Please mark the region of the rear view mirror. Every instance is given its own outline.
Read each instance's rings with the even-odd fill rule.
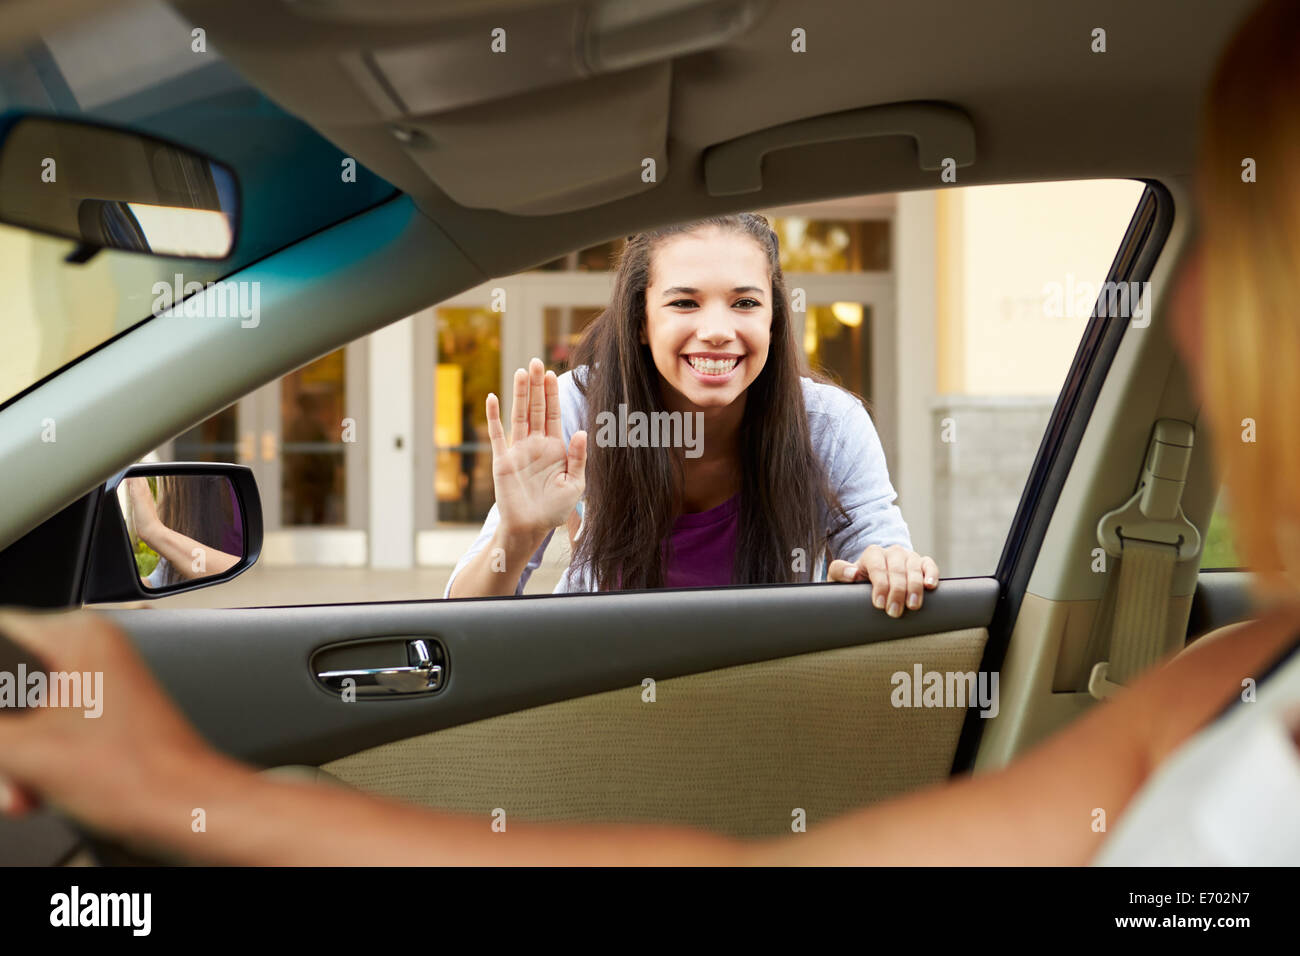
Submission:
[[[97,516],[84,597],[85,603],[123,601],[164,596],[230,580],[252,565],[260,553],[262,533],[261,505],[251,470],[240,465],[200,463],[135,464],[105,485]]]
[[[197,259],[225,259],[234,249],[239,223],[239,195],[236,177],[228,167],[187,148],[132,131],[49,116],[23,116],[4,128],[0,151],[0,222],[79,241],[79,248],[72,258],[81,262],[102,248]]]

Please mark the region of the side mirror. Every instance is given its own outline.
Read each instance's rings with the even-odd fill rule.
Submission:
[[[240,201],[237,178],[230,168],[191,149],[130,130],[53,116],[24,116],[0,122],[0,222],[79,241],[71,261],[83,261],[102,248],[140,252],[156,256],[219,260],[227,258],[235,247],[239,224]]]
[[[260,498],[251,469],[241,465],[206,463],[148,463],[131,466],[105,484],[96,515],[83,596],[84,603],[118,602],[155,598],[229,581],[254,564],[261,551],[263,530]]]

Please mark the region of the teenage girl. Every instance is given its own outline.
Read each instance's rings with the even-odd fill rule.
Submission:
[[[857,397],[807,374],[793,330],[775,234],[763,216],[741,213],[670,226],[631,237],[617,267],[611,305],[588,329],[577,349],[574,370],[556,378],[536,359],[515,373],[509,442],[495,394],[486,401],[496,500],[477,540],[453,572],[445,594],[454,598],[520,593],[558,526],[568,526],[573,557],[557,591],[791,583],[821,579],[872,582],[874,604],[894,617],[921,605],[923,592],[939,583],[937,563],[913,551],[872,420]],[[691,449],[632,441],[596,425],[603,412],[610,422],[690,417],[704,429]]]

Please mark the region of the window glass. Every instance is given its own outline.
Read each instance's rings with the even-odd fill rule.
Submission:
[[[344,350],[339,349],[284,377],[280,383],[281,449],[281,520],[285,526],[325,526],[346,524],[344,421],[347,417]]]
[[[866,220],[834,220],[814,219],[802,216],[773,216],[772,226],[780,241],[782,269],[788,272],[840,272],[885,271],[890,268],[890,221],[886,219]]]
[[[1236,548],[1233,533],[1230,508],[1226,490],[1221,489],[1215,505],[1203,544],[1200,567],[1203,570],[1215,570],[1234,569],[1242,567],[1242,562]]]
[[[932,481],[928,493],[905,478],[899,495],[915,509],[919,500],[927,545],[945,575],[988,575],[994,571],[1047,424],[1111,264],[1142,193],[1142,184],[1126,181],[1091,181],[963,188],[936,194],[935,387],[927,396]],[[904,384],[910,359],[897,371]]]
[[[994,571],[1050,415],[1143,187],[1125,180],[950,189],[762,210],[777,234],[791,302],[791,335],[809,369],[866,403],[865,426],[846,404],[834,407],[832,435],[816,452],[853,462],[877,454],[861,440],[874,431],[898,514],[915,551],[934,557],[943,577],[987,575]],[[346,525],[360,538],[335,550],[291,543],[263,559],[279,591],[260,595],[257,574],[168,601],[219,604],[287,603],[298,580],[309,602],[328,579],[332,600],[439,597],[458,560],[470,550],[496,498],[483,402],[490,391],[501,397],[503,418],[509,416],[511,374],[535,355],[558,374],[570,370],[578,338],[605,312],[613,281],[608,271],[625,243],[621,238],[559,258],[548,267],[499,278],[412,317],[412,381],[394,374],[392,352],[371,347],[367,376],[391,389],[380,407],[347,407],[347,365],[338,357],[300,370],[275,385],[287,468],[292,454],[304,475],[279,484],[282,536],[306,535],[346,509],[348,479],[336,436],[339,418],[367,420],[378,433],[406,418],[420,425],[415,455],[374,457],[366,438],[357,447],[370,505]],[[259,405],[251,396],[176,439],[176,457],[250,459],[261,469],[260,428],[241,426]],[[523,593],[544,594],[563,584],[570,550],[569,529],[561,527]],[[1207,541],[1204,566],[1235,564],[1222,503]],[[696,536],[703,562],[715,559],[708,547],[727,540],[726,530]],[[414,543],[410,557],[384,549],[404,535]],[[328,440],[311,430],[328,419],[336,431]],[[322,466],[318,483],[305,476],[308,464]],[[727,308],[749,308],[743,295]]]
[[[872,304],[857,302],[836,302],[810,305],[804,318],[803,350],[810,367],[827,378],[859,396],[870,396],[872,392]]]
[[[543,360],[548,368],[560,374],[570,369],[570,357],[582,334],[604,309],[598,307],[546,307],[543,313],[545,344],[545,353]]]
[[[232,463],[239,461],[238,427],[238,408],[233,405],[179,435],[173,442],[173,458],[178,461],[227,462]]]
[[[578,250],[539,266],[537,271],[556,272],[606,272],[613,267],[625,243],[625,239],[620,238]]]

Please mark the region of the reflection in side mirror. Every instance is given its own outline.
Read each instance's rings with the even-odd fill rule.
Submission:
[[[83,259],[100,247],[196,259],[225,259],[235,247],[239,216],[238,180],[229,168],[194,151],[140,133],[49,116],[25,116],[10,124],[0,145],[0,222],[79,241]]]
[[[196,475],[128,476],[118,487],[118,500],[126,522],[132,550],[143,585],[150,590],[162,590],[229,572],[244,556],[243,521],[234,487],[225,475]]]
[[[87,603],[125,601],[167,595],[230,580],[252,565],[260,554],[262,533],[261,504],[251,470],[241,465],[198,463],[135,464],[106,484],[99,504],[83,600]]]

